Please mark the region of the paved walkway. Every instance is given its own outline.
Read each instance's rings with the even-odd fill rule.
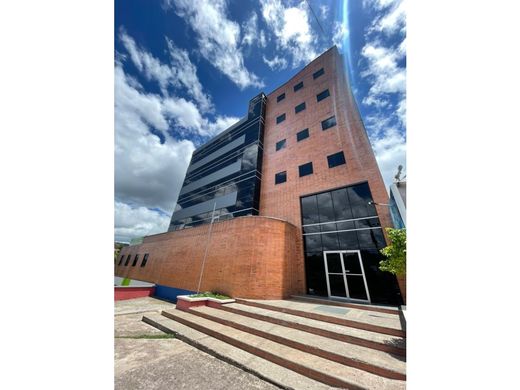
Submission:
[[[166,334],[141,321],[143,313],[158,313],[162,310],[174,309],[175,305],[156,299],[147,297],[115,302],[115,389],[127,390],[140,389],[160,390],[167,389],[216,389],[234,389],[238,390],[249,389],[265,390],[278,388],[238,368],[228,364],[181,341],[173,338],[163,338]]]

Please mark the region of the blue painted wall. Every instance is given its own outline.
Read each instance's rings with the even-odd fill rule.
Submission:
[[[168,300],[177,303],[177,295],[186,295],[195,294],[196,292],[188,290],[181,289],[157,284],[155,290],[155,297]]]

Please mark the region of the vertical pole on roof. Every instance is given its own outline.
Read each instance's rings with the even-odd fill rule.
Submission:
[[[209,248],[209,245],[211,237],[212,228],[214,220],[214,216],[216,207],[216,202],[214,202],[214,203],[211,220],[210,225],[208,232],[208,234],[205,252],[201,269],[198,285],[197,289],[197,293],[200,293],[200,290],[202,278],[204,270],[205,263],[207,256]]]

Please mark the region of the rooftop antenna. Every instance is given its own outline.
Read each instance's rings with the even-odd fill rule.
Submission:
[[[396,175],[394,177],[394,181],[398,182],[401,181],[401,177],[400,177],[402,172],[403,166],[401,165],[398,166],[398,171]]]

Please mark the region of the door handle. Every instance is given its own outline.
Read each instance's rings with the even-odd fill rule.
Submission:
[[[345,270],[345,272],[350,272],[350,270]]]

